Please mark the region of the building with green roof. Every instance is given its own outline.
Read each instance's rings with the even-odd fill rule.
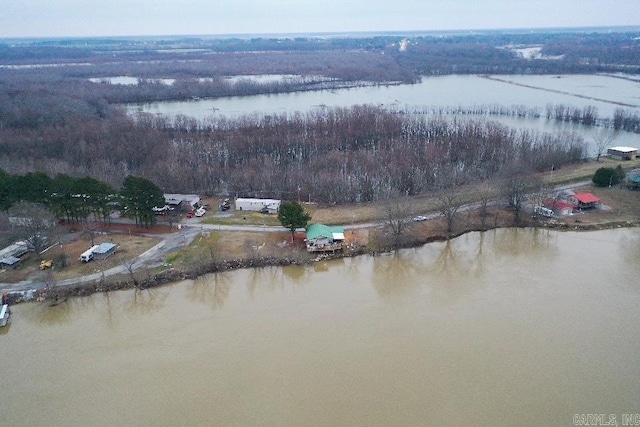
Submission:
[[[309,252],[335,252],[343,249],[343,245],[345,240],[344,227],[340,226],[329,226],[322,224],[311,224],[306,231],[306,247]]]

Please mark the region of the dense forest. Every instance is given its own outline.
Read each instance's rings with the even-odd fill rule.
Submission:
[[[90,176],[118,188],[125,177],[132,174],[149,179],[168,192],[230,193],[285,197],[297,194],[316,200],[335,203],[376,200],[399,194],[418,194],[439,187],[494,176],[515,162],[530,170],[543,170],[584,159],[585,142],[574,136],[555,136],[513,130],[492,122],[448,120],[365,106],[229,120],[221,118],[198,122],[183,117],[173,121],[147,116],[129,117],[119,103],[301,91],[378,84],[414,84],[422,75],[465,74],[640,72],[640,31],[594,32],[502,33],[357,37],[237,38],[39,39],[0,40],[0,168],[16,175],[40,170],[50,175]],[[546,113],[547,117],[593,125],[598,119],[594,111],[558,106]],[[606,123],[617,128],[640,132],[640,116],[621,110]],[[247,79],[229,80],[227,76],[283,74],[291,78],[261,83]],[[99,81],[110,76],[134,76],[140,80],[134,85],[112,85]],[[541,55],[528,59],[518,53],[518,47],[537,46]],[[172,79],[171,85],[160,79]]]

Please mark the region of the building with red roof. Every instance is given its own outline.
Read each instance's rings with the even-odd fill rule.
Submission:
[[[570,197],[570,202],[574,203],[577,207],[581,209],[585,209],[596,208],[601,204],[601,200],[596,196],[590,193],[577,193]]]
[[[545,200],[544,205],[546,207],[553,210],[556,214],[561,215],[569,215],[579,208],[575,204],[565,200],[550,199],[552,198]]]

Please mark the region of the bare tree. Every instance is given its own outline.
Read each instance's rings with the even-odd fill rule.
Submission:
[[[55,219],[43,205],[37,203],[27,202],[20,202],[13,205],[10,211],[11,216],[10,221],[11,225],[17,232],[20,237],[25,239],[30,244],[34,250],[38,259],[42,258],[40,253],[46,248],[48,244],[56,225]]]
[[[407,197],[398,197],[400,198],[393,199],[383,204],[382,207],[385,220],[385,227],[389,232],[392,245],[397,247],[406,239],[409,228],[412,224],[411,215],[411,206]]]
[[[525,201],[529,198],[529,193],[532,189],[536,189],[540,187],[540,179],[535,176],[519,165],[513,165],[504,172],[503,179],[502,192],[507,202],[508,207],[514,211],[514,220],[516,224],[520,222],[520,217]]]
[[[440,191],[437,197],[438,201],[438,209],[445,219],[447,223],[447,232],[450,233],[453,229],[453,225],[457,212],[462,206],[462,202],[459,190],[452,188],[448,188]]]
[[[551,197],[552,193],[552,186],[546,183],[539,179],[539,187],[533,188],[530,197],[536,206],[543,206],[545,202]]]
[[[488,214],[488,205],[490,200],[494,195],[493,189],[488,182],[485,182],[479,186],[476,193],[479,199],[479,210],[482,228],[486,228],[486,221]]]
[[[593,136],[594,147],[596,151],[596,159],[599,163],[600,158],[604,153],[606,148],[615,140],[615,130],[608,128],[602,128]]]

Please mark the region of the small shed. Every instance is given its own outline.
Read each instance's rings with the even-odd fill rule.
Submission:
[[[281,200],[275,199],[244,198],[237,198],[235,201],[235,207],[236,211],[250,211],[267,213],[274,214],[278,213],[281,204]]]
[[[114,254],[116,249],[116,245],[112,243],[105,242],[97,246],[93,251],[94,258],[99,260],[103,260]]]
[[[308,252],[332,252],[342,250],[345,239],[344,231],[344,227],[340,226],[329,226],[322,224],[313,224],[307,228],[306,237],[306,246]]]
[[[601,203],[601,200],[596,196],[590,193],[576,193],[575,195],[571,196],[570,201],[576,205],[580,209],[589,209],[598,207]]]
[[[632,160],[637,157],[638,149],[631,147],[620,146],[608,148],[607,153],[610,157],[616,160]]]
[[[7,269],[14,269],[19,267],[21,259],[13,256],[7,256],[7,257],[0,259],[0,268]]]

